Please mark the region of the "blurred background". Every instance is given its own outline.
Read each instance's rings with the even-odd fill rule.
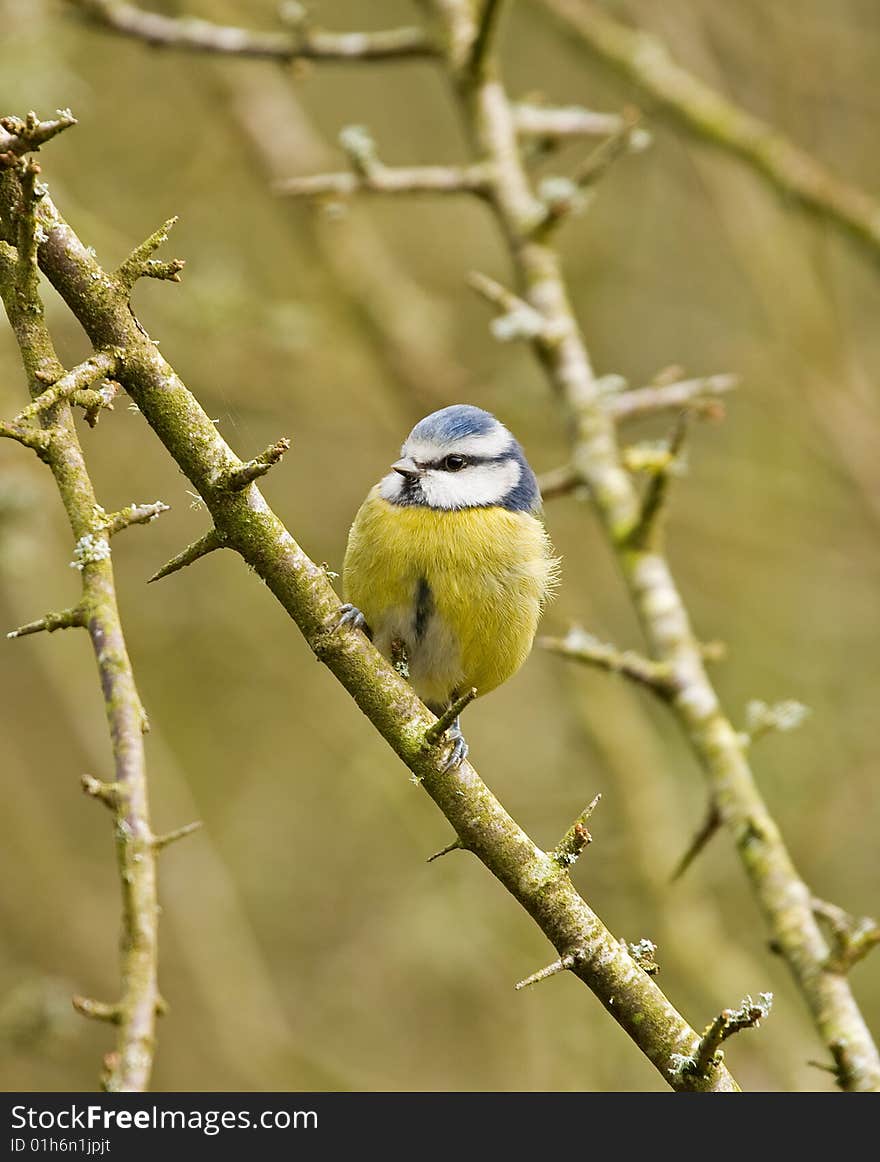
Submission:
[[[162,498],[173,511],[113,543],[120,605],[138,683],[153,725],[148,741],[153,819],[160,832],[199,817],[205,829],[161,857],[161,985],[172,1011],[161,1023],[154,1084],[157,1089],[648,1090],[666,1087],[579,981],[561,976],[521,994],[512,985],[554,957],[543,935],[475,860],[458,852],[428,867],[424,859],[452,839],[447,824],[240,559],[219,553],[154,587],[145,578],[207,527],[207,516],[162,447],[122,396],[94,431],[78,425],[99,496],[106,508]],[[367,124],[389,164],[464,159],[465,143],[441,71],[424,63],[298,68],[155,51],[87,28],[61,0],[0,0],[2,112],[72,108],[81,123],[42,152],[43,173],[64,215],[109,268],[170,215],[181,217],[164,257],[186,257],[183,285],[139,284],[134,301],[141,320],[242,457],[287,434],[294,448],[264,484],[270,501],[312,558],[339,571],[351,517],[416,420],[433,408],[465,400],[493,410],[518,434],[539,473],[566,462],[564,417],[527,349],[492,340],[487,309],[463,285],[473,267],[506,281],[509,262],[489,212],[465,199],[365,201],[336,216],[271,194],[272,179],[345,166],[335,140],[345,124]],[[738,162],[667,127],[645,107],[653,147],[614,166],[589,210],[559,234],[574,298],[597,369],[641,386],[671,363],[694,375],[733,371],[742,377],[723,422],[697,424],[670,518],[669,553],[699,635],[728,643],[715,680],[736,724],[750,699],[799,698],[813,713],[798,732],[764,738],[753,754],[759,784],[812,890],[857,914],[878,912],[877,696],[880,464],[877,454],[880,277],[873,261],[830,226],[799,213]],[[775,992],[771,1019],[728,1043],[727,1060],[746,1089],[833,1090],[833,1078],[809,1062],[827,1059],[783,964],[767,951],[765,930],[728,837],[719,835],[680,883],[668,876],[705,814],[704,781],[672,720],[640,691],[537,650],[518,677],[467,712],[467,734],[478,771],[538,844],[553,845],[588,799],[602,791],[592,846],[574,872],[578,887],[616,936],[658,942],[661,987],[697,1029],[746,993]],[[106,778],[111,762],[93,657],[83,636],[57,633],[0,646],[0,794],[0,1087],[39,1090],[93,1088],[112,1031],[72,1013],[70,993],[116,997],[119,900],[109,819],[78,788],[82,771]],[[665,36],[676,58],[868,191],[879,189],[880,11],[862,1],[633,0],[608,9]],[[0,627],[9,628],[76,600],[71,541],[49,472],[18,447],[0,446]],[[543,624],[550,633],[580,622],[604,640],[640,648],[638,627],[588,506],[571,496],[548,503],[547,523],[564,562],[563,585]],[[618,112],[636,94],[559,31],[538,2],[518,3],[505,24],[503,56],[511,91]],[[402,0],[326,0],[313,6],[327,28],[380,28],[420,19],[420,6]],[[277,29],[273,2],[156,0],[155,9]],[[0,326],[0,415],[12,415],[25,401],[17,348]],[[47,288],[48,317],[62,358],[71,365],[89,350],[75,321]],[[880,1028],[880,975],[868,959],[851,978],[869,1023]],[[563,173],[592,147],[581,142],[552,162]],[[633,427],[632,440],[663,435],[669,418]]]

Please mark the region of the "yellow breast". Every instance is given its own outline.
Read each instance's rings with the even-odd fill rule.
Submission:
[[[390,658],[392,640],[399,638],[407,650],[412,684],[424,701],[443,707],[454,692],[474,685],[482,695],[505,681],[522,665],[531,648],[542,607],[556,579],[558,570],[544,526],[535,516],[498,507],[473,508],[456,511],[391,505],[373,489],[357,514],[350,533],[343,574],[344,597],[363,611],[378,648]]]

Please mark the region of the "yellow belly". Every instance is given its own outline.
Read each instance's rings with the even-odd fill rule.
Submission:
[[[378,648],[390,658],[392,640],[401,639],[408,655],[411,682],[422,699],[436,706],[444,706],[453,693],[473,686],[483,695],[517,672],[530,651],[543,605],[559,571],[544,526],[534,516],[497,507],[451,511],[391,505],[373,489],[357,514],[350,533],[343,574],[344,597],[363,612]]]

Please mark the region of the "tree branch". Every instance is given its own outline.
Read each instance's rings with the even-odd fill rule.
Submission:
[[[673,383],[654,385],[608,394],[604,400],[605,409],[618,421],[633,419],[667,410],[690,408],[710,415],[717,414],[718,408],[715,398],[737,388],[739,380],[736,375],[720,374],[711,376],[681,380]]]
[[[19,629],[16,635],[69,625],[86,624],[98,667],[112,745],[115,777],[112,795],[91,791],[112,807],[122,896],[121,998],[114,1008],[118,1045],[104,1077],[107,1089],[139,1092],[147,1088],[153,1063],[157,999],[157,891],[142,734],[146,720],[137,691],[119,617],[107,534],[64,393],[71,382],[106,366],[106,356],[101,353],[65,377],[45,325],[39,291],[37,260],[38,246],[45,246],[46,192],[36,188],[37,166],[30,158],[0,172],[0,230],[17,248],[17,260],[11,268],[5,260],[0,271],[0,292],[20,350],[38,420],[53,436],[42,453],[55,479],[76,544],[75,563],[81,574],[82,594],[78,608]],[[32,147],[73,122],[62,116],[57,123],[39,123],[31,116],[20,136]],[[43,383],[48,380],[59,395],[55,402],[46,403]],[[15,119],[3,120],[7,132]]]
[[[476,84],[461,64],[457,45],[473,33],[470,9],[465,0],[433,0],[435,11],[445,27],[449,66],[463,118],[479,160],[491,168],[490,202],[508,245],[522,297],[546,322],[532,339],[534,350],[567,411],[572,435],[572,468],[584,484],[619,563],[654,659],[669,669],[676,693],[669,701],[704,770],[712,795],[733,838],[772,934],[791,969],[825,1044],[839,1052],[844,1088],[867,1091],[880,1087],[880,1055],[845,979],[827,970],[829,949],[810,907],[811,894],[798,874],[776,824],[763,801],[733,725],[723,711],[705,668],[703,654],[665,556],[652,543],[634,545],[630,539],[643,514],[640,498],[622,458],[614,423],[571,305],[558,254],[539,231],[544,207],[533,191],[517,139],[512,104],[497,73]]]
[[[239,461],[209,418],[135,320],[122,287],[108,294],[105,274],[47,197],[42,203],[41,222],[45,239],[40,246],[42,268],[99,349],[115,345],[126,352],[119,378],[151,426],[209,507],[220,536],[253,567],[298,625],[314,652],[334,673],[443,812],[464,847],[473,852],[525,908],[564,957],[572,947],[580,950],[574,969],[673,1086],[682,1089],[734,1090],[737,1083],[722,1067],[709,1078],[686,1077],[676,1080],[668,1074],[673,1054],[694,1052],[700,1039],[591,910],[550,855],[540,850],[510,817],[467,762],[452,771],[444,770],[441,753],[423,748],[423,739],[435,720],[414,693],[364,636],[339,626],[339,602],[323,570],[307,557],[265,502],[256,486],[237,492],[216,485]]]
[[[783,194],[844,229],[876,254],[880,251],[880,203],[857,187],[844,182],[819,161],[768,124],[738,106],[672,60],[665,44],[657,37],[618,22],[590,0],[539,0],[568,34],[600,60],[616,69],[662,109],[678,126],[741,158]]]
[[[266,474],[279,462],[290,447],[290,440],[286,438],[281,438],[266,449],[256,457],[227,472],[223,479],[224,486],[233,491],[241,491],[254,481]]]
[[[598,638],[579,627],[573,627],[564,638],[543,637],[539,639],[539,646],[567,658],[599,668],[612,673],[620,674],[649,689],[664,700],[670,700],[675,694],[672,669],[669,665],[643,656],[634,651],[620,651],[615,646],[601,642]]]
[[[86,624],[86,616],[85,611],[82,607],[79,606],[57,612],[49,612],[41,618],[21,626],[7,633],[7,638],[14,639],[44,631],[51,633],[60,629],[71,628],[84,628]]]
[[[514,107],[493,68],[476,78],[468,67],[478,29],[469,0],[427,0],[445,31],[447,62],[480,164],[488,168],[488,189],[481,190],[493,206],[511,250],[525,301],[546,324],[532,339],[538,356],[568,409],[573,433],[572,472],[587,488],[620,563],[655,659],[671,666],[677,691],[672,705],[703,766],[712,795],[737,846],[775,940],[792,969],[822,1037],[836,1055],[844,1088],[869,1089],[880,1086],[880,1058],[845,980],[827,969],[828,946],[811,911],[809,894],[758,791],[736,732],[723,712],[703,666],[704,658],[665,558],[651,545],[632,547],[627,540],[639,521],[640,502],[618,447],[615,430],[569,302],[557,254],[539,233],[547,220],[547,200],[534,193],[518,145]],[[880,238],[874,204],[858,191],[848,190],[811,159],[776,135],[740,151],[784,188],[876,246]],[[615,49],[644,46],[645,40],[611,21],[612,31],[637,40],[605,42],[595,50],[614,62]],[[651,71],[651,57],[669,77],[667,66],[650,42],[640,61]],[[92,323],[93,342],[107,344],[106,336],[117,329]],[[552,0],[553,9],[575,11],[572,0]],[[357,186],[370,180],[358,173],[341,176]],[[706,134],[736,150],[736,143],[708,130]],[[667,108],[676,113],[680,104],[670,89]],[[335,174],[329,188],[310,192],[339,193]],[[590,4],[579,5],[594,20],[601,17]],[[157,431],[166,438],[161,416],[153,414]],[[226,468],[235,463],[230,449],[224,450]],[[639,60],[627,58],[626,68]]]
[[[200,538],[188,546],[168,562],[148,579],[151,583],[164,578],[184,568],[212,552],[225,547],[224,541],[215,528],[211,528]]]
[[[678,1073],[708,1077],[721,1064],[723,1057],[720,1047],[724,1040],[745,1028],[757,1028],[770,1013],[773,997],[771,993],[760,993],[757,1003],[748,995],[743,1001],[739,1009],[725,1009],[708,1025],[701,1038],[697,1051],[694,1055],[683,1055],[673,1064],[673,1070]]]
[[[40,394],[15,417],[14,423],[19,425],[31,421],[60,401],[68,400],[78,392],[89,387],[96,381],[114,373],[118,364],[118,354],[113,352],[98,352],[64,375]],[[42,383],[45,376],[39,375],[37,380]]]
[[[310,28],[304,24],[289,32],[257,32],[200,19],[165,16],[119,0],[67,0],[71,7],[106,31],[142,41],[152,46],[179,49],[193,52],[279,60],[288,63],[298,60],[322,61],[371,62],[387,60],[429,58],[436,55],[436,49],[421,29],[405,27],[388,31],[336,33]]]
[[[492,50],[498,27],[499,20],[504,6],[504,0],[478,0],[482,5],[476,32],[472,44],[466,68],[475,78],[480,79],[484,76],[488,65],[492,58]]]
[[[571,826],[553,851],[552,856],[564,870],[570,870],[587,846],[593,841],[586,825],[601,800],[601,794],[598,794],[588,805]]]
[[[405,194],[481,194],[487,185],[487,176],[483,166],[462,167],[452,166],[388,167],[378,163],[367,172],[342,172],[285,179],[275,184],[276,193],[295,197],[349,197],[359,193],[394,195]]]
[[[623,125],[623,117],[619,114],[599,112],[577,106],[564,106],[556,107],[523,102],[512,105],[516,131],[520,136],[554,140],[569,138],[610,136],[620,131]]]

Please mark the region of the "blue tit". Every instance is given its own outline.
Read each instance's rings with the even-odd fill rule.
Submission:
[[[388,659],[402,647],[407,657],[410,682],[421,699],[438,716],[472,686],[483,696],[517,672],[530,652],[543,605],[553,589],[560,569],[541,519],[541,500],[537,481],[516,438],[494,416],[474,406],[458,404],[432,413],[414,426],[390,472],[369,492],[351,527],[344,564],[342,621],[363,628]],[[452,745],[446,768],[460,765],[468,750],[457,719],[446,735]]]

